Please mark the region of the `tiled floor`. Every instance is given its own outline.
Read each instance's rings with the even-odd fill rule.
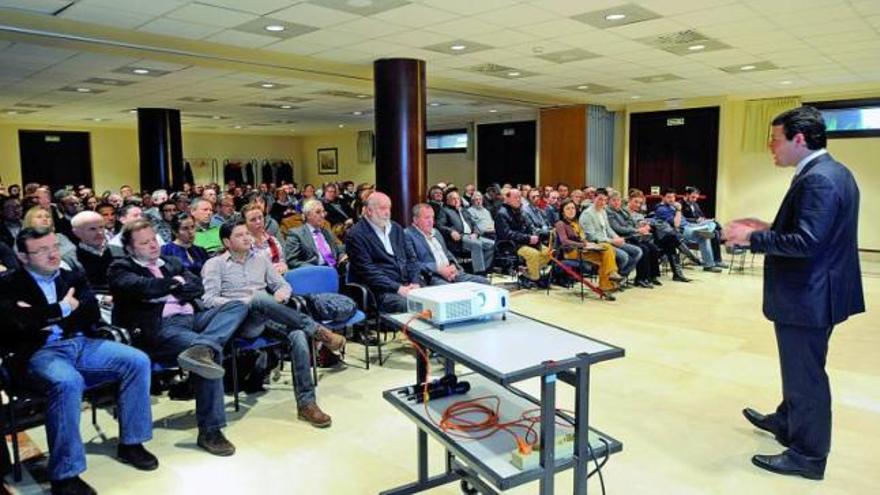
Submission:
[[[667,283],[656,290],[631,289],[612,303],[589,300],[582,302],[570,291],[519,293],[513,298],[513,309],[626,348],[627,357],[593,368],[591,422],[624,442],[624,452],[613,457],[603,471],[609,494],[872,494],[880,484],[880,454],[875,445],[880,435],[880,336],[871,314],[857,316],[836,329],[828,360],[834,398],[834,438],[825,481],[815,482],[772,475],[753,468],[748,460],[753,453],[774,453],[782,450],[771,438],[752,429],[739,414],[744,405],[769,411],[780,397],[776,350],[771,324],[760,315],[761,275],[759,267],[741,274],[689,272],[696,280],[690,284]],[[99,440],[85,413],[82,431],[88,443],[89,469],[83,477],[104,494],[371,494],[412,480],[415,475],[415,427],[381,399],[381,391],[413,381],[414,360],[403,344],[393,344],[397,350],[384,366],[363,370],[361,348],[350,344],[347,369],[322,372],[318,394],[320,406],[333,416],[334,427],[320,431],[296,420],[292,394],[287,384],[274,384],[268,393],[245,398],[242,413],[230,413],[227,434],[239,450],[233,458],[216,458],[196,449],[191,402],[173,402],[163,398],[154,405],[155,439],[147,445],[160,459],[160,469],[144,474],[113,460],[115,424],[105,411],[99,419],[111,441]],[[880,259],[864,258],[864,281],[869,312],[880,295]],[[30,480],[11,488],[20,493],[40,493],[40,487]],[[556,493],[570,493],[571,475],[560,475]],[[42,429],[29,431],[35,445],[46,450]],[[560,386],[559,404],[571,406],[573,394]],[[433,449],[432,470],[442,470],[441,449]],[[536,483],[515,489],[509,493],[536,493]],[[430,493],[460,493],[457,485],[448,485]],[[598,479],[590,479],[590,493],[599,493]],[[537,382],[528,382],[523,389],[537,393]]]

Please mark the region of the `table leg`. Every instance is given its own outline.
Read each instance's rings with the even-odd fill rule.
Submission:
[[[555,459],[555,392],[556,374],[550,374],[542,376],[541,389],[541,400],[540,451],[540,464],[543,470],[539,485],[539,494],[544,495],[552,495],[554,491]]]
[[[588,483],[587,477],[590,457],[589,452],[590,447],[589,442],[589,364],[576,369],[575,395],[575,443],[574,448],[575,464],[573,476],[574,482],[573,495],[587,495]]]

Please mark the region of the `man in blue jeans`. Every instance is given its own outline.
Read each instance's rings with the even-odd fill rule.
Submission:
[[[705,220],[699,223],[690,222],[682,215],[682,205],[676,199],[676,193],[674,189],[669,188],[664,190],[662,202],[655,208],[655,218],[667,222],[678,231],[680,231],[688,242],[696,242],[699,246],[704,271],[719,273],[728,266],[723,264],[720,259],[716,259],[713,253],[712,242],[716,235],[717,226],[715,222],[710,220]]]
[[[50,230],[25,228],[18,234],[16,242],[21,269],[6,273],[0,278],[0,310],[8,319],[0,332],[3,346],[14,353],[8,364],[12,376],[23,385],[44,391],[48,398],[45,424],[49,449],[49,476],[53,494],[92,494],[96,492],[78,476],[86,470],[86,457],[80,433],[81,403],[84,390],[88,387],[104,383],[118,382],[119,443],[116,457],[140,470],[152,470],[158,468],[158,460],[142,446],[153,436],[150,400],[150,360],[144,353],[132,347],[110,341],[88,337],[100,319],[97,301],[82,272],[60,269],[61,259],[57,238]]]
[[[331,417],[322,411],[316,401],[315,387],[311,377],[308,337],[312,337],[323,343],[332,352],[340,350],[346,342],[345,338],[318,324],[308,316],[286,305],[292,294],[292,288],[263,253],[253,249],[253,239],[249,233],[244,218],[225,222],[220,228],[219,235],[226,251],[222,254],[208,260],[202,270],[205,292],[202,299],[206,307],[217,307],[233,301],[249,304],[250,314],[242,329],[242,336],[250,338],[256,337],[268,326],[278,324],[290,343],[293,379],[298,418],[320,428],[329,427],[332,422]]]
[[[146,220],[136,220],[123,227],[121,240],[129,256],[114,262],[109,269],[110,288],[114,298],[113,321],[121,326],[140,329],[136,344],[143,347],[156,362],[166,364],[175,363],[191,373],[196,397],[196,415],[199,430],[197,444],[210,453],[219,456],[229,456],[235,453],[235,446],[226,439],[221,430],[226,424],[224,401],[222,354],[223,347],[247,316],[247,306],[240,302],[235,301],[201,312],[197,301],[204,291],[200,278],[186,270],[178,258],[160,256],[160,249],[151,223]]]

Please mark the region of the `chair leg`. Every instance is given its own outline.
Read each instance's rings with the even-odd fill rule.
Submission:
[[[380,366],[383,366],[384,362],[382,354],[382,340],[380,335],[381,331],[381,320],[377,315],[376,326],[376,337],[378,357],[378,362]]]
[[[238,350],[234,343],[233,343],[231,347],[232,369],[233,391],[234,403],[234,410],[238,413],[240,409],[239,394],[239,381],[237,363],[237,358]]]
[[[90,402],[92,425],[97,428],[98,427],[97,416],[97,408],[94,403],[95,402]]]
[[[316,343],[313,338],[309,338],[309,342],[311,350],[311,362],[313,385],[316,388],[318,384],[318,380],[317,367],[318,369],[317,360],[317,354],[318,352]]]

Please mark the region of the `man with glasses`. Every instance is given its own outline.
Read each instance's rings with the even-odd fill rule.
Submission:
[[[119,382],[117,406],[120,429],[116,458],[141,470],[155,470],[159,461],[142,446],[153,436],[150,400],[150,360],[144,353],[130,346],[88,337],[98,321],[98,304],[82,272],[60,269],[61,257],[56,235],[48,229],[24,228],[19,234],[16,241],[19,260],[23,268],[0,278],[0,311],[8,318],[0,334],[3,346],[14,352],[8,364],[15,380],[43,391],[48,399],[45,428],[50,450],[48,472],[53,494],[92,494],[96,492],[78,476],[86,470],[85,450],[79,433],[83,392],[87,387],[107,382]]]
[[[303,207],[303,214],[306,223],[288,232],[283,251],[287,265],[291,269],[312,265],[317,266],[324,265],[332,267],[343,273],[347,258],[343,245],[339,244],[333,234],[323,226],[326,212],[321,201],[314,199],[306,201]]]

